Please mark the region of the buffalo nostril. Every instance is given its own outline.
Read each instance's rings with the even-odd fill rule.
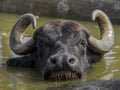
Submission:
[[[75,58],[69,58],[69,62],[70,64],[74,64],[75,60]]]
[[[52,64],[56,64],[56,59],[55,58],[51,58],[50,61]]]

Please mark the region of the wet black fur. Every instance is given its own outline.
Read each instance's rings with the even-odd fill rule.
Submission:
[[[45,70],[44,72],[46,65],[47,59],[51,56],[59,52],[63,53],[66,52],[73,55],[77,57],[80,61],[81,63],[81,58],[84,58],[83,63],[80,67],[84,69],[85,69],[89,68],[89,64],[94,63],[100,60],[102,56],[101,54],[98,54],[90,50],[87,41],[90,35],[87,29],[81,25],[75,22],[71,21],[66,21],[62,20],[60,21],[56,21],[50,22],[42,26],[37,30],[35,32],[33,36],[33,37],[35,44],[34,50],[29,54],[25,56],[13,58],[8,59],[7,63],[5,63],[9,66],[29,67],[33,67],[38,71],[41,73],[45,73]],[[87,71],[85,70],[84,70],[85,72]]]

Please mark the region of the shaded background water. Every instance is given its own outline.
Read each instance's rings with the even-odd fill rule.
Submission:
[[[0,67],[0,90],[45,90],[50,87],[57,86],[61,85],[62,84],[74,82],[79,81],[95,80],[102,79],[107,80],[112,78],[116,78],[120,77],[120,40],[120,26],[118,25],[113,25],[115,30],[115,44],[113,48],[110,52],[106,53],[104,57],[101,60],[101,61],[92,65],[92,69],[81,79],[73,81],[58,81],[52,82],[54,81],[44,81],[41,76],[36,73],[32,68],[28,68],[4,67]],[[6,62],[7,58],[13,57],[17,56],[10,50],[9,45],[9,35],[12,28],[17,19],[21,16],[16,14],[0,13],[0,62],[1,64]],[[78,22],[79,22],[90,30],[91,34],[97,38],[99,38],[99,33],[98,26],[97,24],[92,22],[87,22],[75,20]],[[44,24],[49,21],[53,20],[57,20],[58,18],[39,17],[37,15],[37,28],[43,24]],[[33,36],[32,35],[34,31],[31,27],[32,26],[29,26],[26,32],[29,36]]]

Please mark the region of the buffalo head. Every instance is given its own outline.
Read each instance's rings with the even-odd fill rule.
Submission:
[[[17,54],[18,55],[24,55],[24,56],[16,58],[9,59],[7,62],[7,65],[12,66],[23,66],[25,67],[30,66],[34,66],[36,70],[37,70],[42,73],[45,79],[60,80],[73,79],[80,78],[83,74],[89,67],[91,62],[95,62],[100,59],[100,57],[111,49],[114,43],[114,33],[113,28],[109,19],[105,13],[99,10],[95,10],[92,15],[92,19],[97,21],[100,28],[100,40],[97,39],[92,36],[85,27],[78,23],[73,21],[67,20],[59,20],[46,23],[48,24],[43,25],[38,29],[34,33],[32,38],[28,41],[23,43],[23,34],[28,25],[32,23],[33,28],[37,27],[36,26],[36,19],[34,15],[30,14],[26,14],[21,17],[20,18],[16,23],[13,28],[10,35],[10,46],[13,52]]]

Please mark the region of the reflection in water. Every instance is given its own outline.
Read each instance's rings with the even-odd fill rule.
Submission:
[[[1,58],[2,56],[2,45],[1,40],[2,42],[2,37],[0,35],[0,64],[2,60]]]
[[[116,61],[118,61],[114,59],[116,59],[115,54],[117,54],[117,52],[116,52],[112,50],[110,51],[104,55],[105,63],[106,63],[106,67],[108,70],[109,66],[110,65]]]
[[[50,87],[57,86],[67,83],[71,83],[72,81],[60,81],[58,82],[44,81],[42,77],[36,73],[33,69],[29,68],[25,68],[9,67],[0,67],[0,89],[3,90],[45,90]],[[115,45],[111,51],[105,54],[103,58],[100,62],[93,64],[91,70],[81,79],[80,80],[83,81],[101,79],[109,79],[117,77],[120,77],[120,57],[119,52],[120,54],[119,44],[120,46],[120,31],[120,27],[116,25],[114,25],[115,31]],[[5,63],[8,58],[11,57],[16,57],[16,55],[10,50],[9,45],[9,34],[12,27],[20,15],[11,14],[7,14],[1,13],[0,16],[0,63]],[[98,37],[98,27],[95,23],[85,22],[81,22],[81,23],[89,29],[93,36]],[[39,17],[39,18],[37,21],[37,27],[38,27],[47,22],[55,19],[56,18]],[[25,41],[29,39],[28,37],[30,37],[34,31],[31,26],[27,29],[26,33],[27,37],[23,39],[25,40]],[[80,81],[78,80],[76,80],[72,82]],[[68,1],[66,0],[60,0],[63,1]],[[81,21],[77,21],[79,22]],[[96,29],[96,33],[95,31]]]
[[[100,79],[104,80],[108,80],[113,78],[114,76],[114,74],[112,73],[107,74],[103,75]]]
[[[10,50],[8,45],[9,43],[8,43],[8,35],[7,34],[5,35],[5,33],[2,33],[0,34],[0,63],[2,63],[3,62],[3,60],[7,59],[10,56]],[[2,62],[1,62],[2,61]]]
[[[103,75],[100,79],[104,80],[108,80],[114,78],[114,73],[119,71],[119,69],[112,70],[110,66],[119,60],[116,59],[116,55],[118,53],[112,50],[110,51],[104,55],[104,57],[107,73],[106,71],[105,75]]]

